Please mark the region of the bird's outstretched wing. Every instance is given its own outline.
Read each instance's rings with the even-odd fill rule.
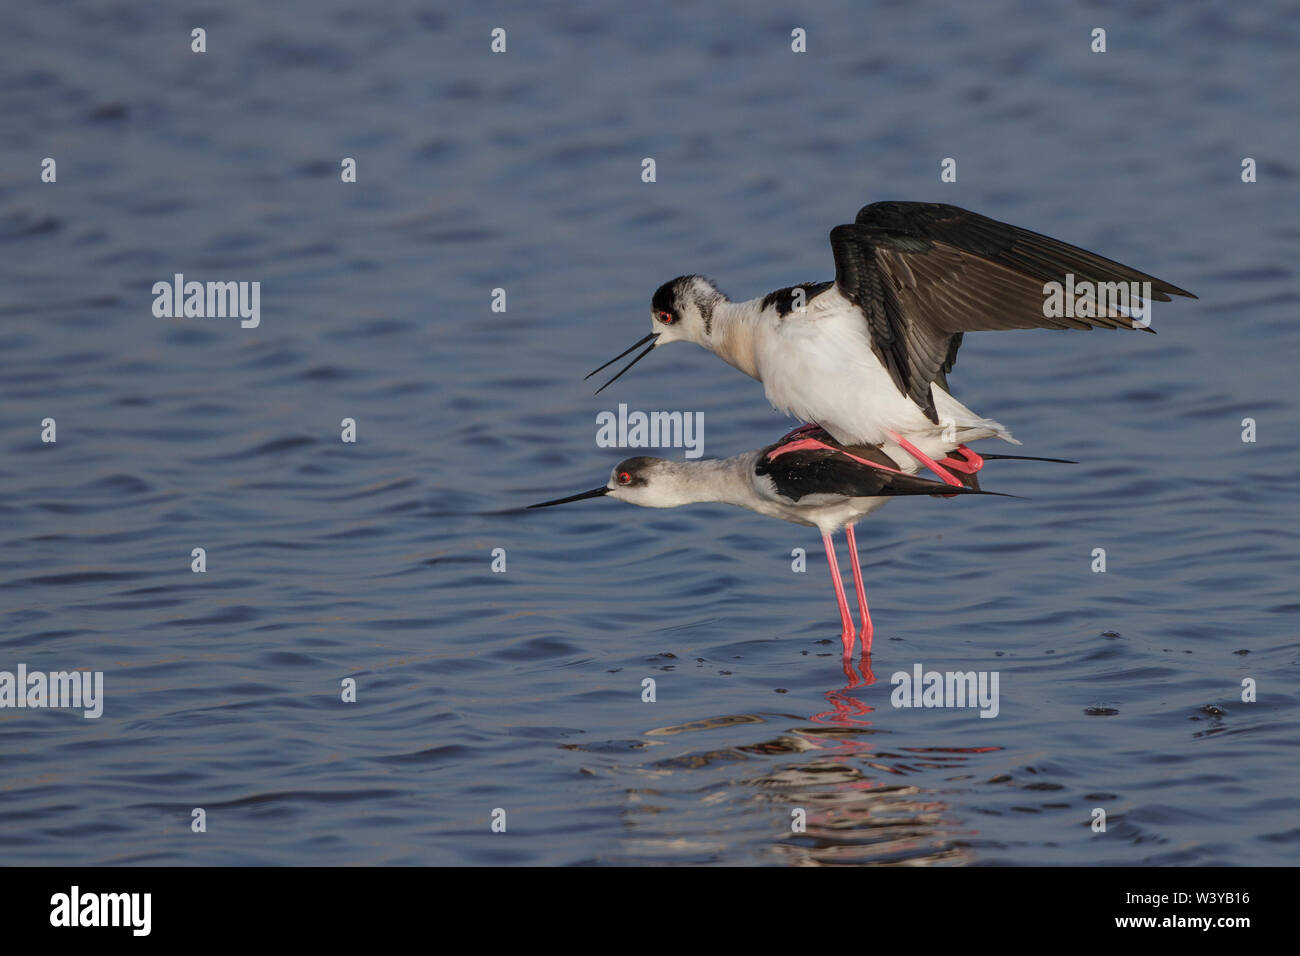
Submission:
[[[1035,328],[1134,328],[1131,318],[1100,303],[1092,317],[1044,316],[1045,283],[1067,284],[1067,274],[1072,274],[1074,284],[1149,282],[1152,300],[1170,301],[1170,294],[1195,298],[1191,293],[1151,276],[1078,247],[947,204],[908,202],[880,202],[863,207],[853,224],[838,225],[830,233],[839,291],[864,312],[875,352],[899,388],[936,420],[929,387],[952,369],[963,331]]]

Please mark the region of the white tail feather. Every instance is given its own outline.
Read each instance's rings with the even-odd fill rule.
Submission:
[[[936,384],[932,384],[931,391],[940,425],[943,426],[950,422],[955,426],[957,442],[964,442],[987,438],[998,438],[1014,445],[1021,444],[1003,425],[993,419],[980,417]]]

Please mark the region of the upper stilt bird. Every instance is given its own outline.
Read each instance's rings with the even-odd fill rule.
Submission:
[[[934,466],[955,444],[995,436],[1018,444],[1002,424],[976,414],[950,395],[947,382],[965,331],[1037,328],[1150,328],[1101,292],[1113,283],[1149,283],[1147,300],[1170,301],[1171,295],[1195,298],[1192,293],[1081,248],[947,204],[912,202],[878,202],[862,208],[854,223],[836,226],[830,233],[836,279],[782,289],[754,299],[734,303],[703,275],[682,276],[660,286],[651,302],[652,333],[590,374],[589,378],[641,346],[645,348],[601,388],[605,388],[656,347],[675,341],[693,341],[762,383],[773,407],[823,428],[840,444],[880,445],[889,456],[905,452],[954,485],[952,470]],[[1065,314],[1049,314],[1049,282],[1073,291]]]
[[[854,524],[898,495],[998,494],[980,490],[975,474],[984,462],[969,452],[960,459],[944,459],[963,476],[959,486],[916,476],[919,464],[905,457],[895,460],[874,446],[839,446],[827,432],[810,425],[793,431],[770,446],[722,460],[674,461],[643,456],[626,459],[614,467],[607,484],[575,495],[529,506],[541,508],[605,495],[643,507],[668,508],[703,502],[727,503],[798,524],[816,527],[821,532],[841,618],[844,656],[850,656],[856,636],[831,535],[845,529],[862,625],[862,653],[869,654],[873,632],[854,533]],[[1057,462],[1061,459],[1022,459]],[[984,456],[1002,459],[1021,456]]]

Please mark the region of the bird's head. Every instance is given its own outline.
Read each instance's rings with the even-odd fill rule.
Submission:
[[[606,484],[592,490],[563,498],[531,505],[530,509],[563,504],[594,497],[607,496],[643,507],[660,508],[671,508],[697,500],[685,494],[685,484],[680,476],[685,464],[652,457],[640,456],[626,459],[614,467]]]
[[[709,278],[698,275],[679,276],[660,286],[652,297],[651,310],[652,331],[657,335],[656,345],[681,340],[704,344],[711,331],[713,311],[717,303],[726,298]]]
[[[705,345],[711,335],[714,309],[719,303],[727,300],[711,280],[698,274],[678,277],[660,286],[651,299],[651,333],[585,377],[591,377],[638,348],[645,346],[627,365],[597,390],[597,394],[621,376],[656,347],[672,342],[682,340]]]

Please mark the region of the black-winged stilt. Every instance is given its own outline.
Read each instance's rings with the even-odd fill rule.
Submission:
[[[825,428],[839,443],[880,445],[892,456],[904,451],[928,467],[956,444],[993,436],[1019,444],[1000,423],[977,415],[951,396],[946,385],[965,331],[1036,328],[1151,328],[1113,305],[1114,284],[1149,283],[1147,302],[1192,294],[1156,278],[1067,243],[946,204],[911,202],[880,202],[863,207],[852,224],[836,226],[829,235],[836,266],[836,279],[783,289],[752,300],[732,303],[710,280],[698,275],[681,276],[658,288],[651,303],[652,333],[590,374],[588,378],[643,345],[644,349],[601,388],[605,388],[656,347],[675,341],[693,341],[761,382],[773,407]],[[1078,305],[1059,316],[1045,314],[1049,282],[1079,291]]]
[[[605,495],[643,507],[666,508],[701,502],[725,503],[798,524],[816,527],[821,533],[841,618],[844,656],[852,654],[855,632],[831,535],[845,529],[862,623],[862,650],[869,654],[873,633],[854,533],[854,523],[885,504],[889,497],[904,495],[998,494],[980,490],[975,474],[984,460],[965,449],[938,463],[962,475],[955,484],[917,477],[918,464],[906,458],[900,463],[875,446],[838,446],[829,434],[814,426],[803,426],[765,448],[721,460],[675,461],[649,457],[632,457],[617,464],[605,485],[574,495],[529,506],[536,509]],[[1019,456],[984,456],[1001,460]],[[1059,459],[1024,459],[1044,461],[1064,461]]]

